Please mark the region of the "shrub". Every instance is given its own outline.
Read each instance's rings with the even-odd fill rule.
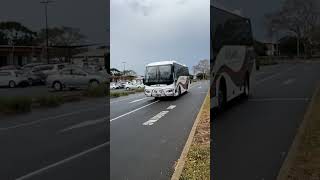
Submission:
[[[87,90],[86,88],[85,94],[86,96],[93,97],[103,97],[107,95],[107,89],[106,85],[102,83],[103,84],[98,85],[100,86],[94,87],[89,87]]]
[[[28,97],[4,97],[0,98],[0,112],[7,113],[20,113],[27,112],[31,111],[32,101],[32,99]]]
[[[47,96],[43,96],[36,99],[36,103],[37,102],[41,105],[39,106],[53,107],[61,105],[64,101],[64,98],[62,96],[56,95],[49,95]]]
[[[144,88],[139,88],[134,91],[138,92],[144,92]]]

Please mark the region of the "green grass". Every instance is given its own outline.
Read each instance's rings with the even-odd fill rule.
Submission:
[[[0,112],[5,113],[11,114],[12,113],[22,113],[31,111],[32,101],[32,99],[28,97],[11,97],[13,98],[5,97],[1,97],[0,100]]]

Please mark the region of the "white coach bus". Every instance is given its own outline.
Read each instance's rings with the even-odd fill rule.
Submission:
[[[210,90],[211,100],[211,108],[223,109],[228,101],[243,94],[244,98],[249,96],[255,83],[255,76],[256,66],[252,32],[250,19],[237,15],[211,5],[211,56],[210,60],[211,70],[211,86]]]
[[[175,61],[162,61],[160,62],[156,62],[146,65],[144,82],[145,86],[145,90],[144,92],[146,96],[151,97],[160,98],[158,97],[179,96],[188,91],[190,84],[190,80],[188,67],[186,65],[179,63]]]

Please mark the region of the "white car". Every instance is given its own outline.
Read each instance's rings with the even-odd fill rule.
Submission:
[[[98,84],[107,82],[107,78],[105,78],[102,74],[98,73],[89,72],[77,66],[70,66],[61,70],[54,74],[48,75],[46,83],[48,88],[52,88],[55,90],[60,91],[66,88],[79,88],[96,87]]]
[[[0,86],[9,86],[7,87],[13,88],[17,86],[28,86],[29,84],[28,80],[21,71],[13,70],[4,70],[0,71]]]
[[[110,89],[119,89],[119,86],[118,85],[114,83],[110,83]]]
[[[67,66],[67,64],[46,64],[42,65],[39,65],[32,68],[32,71],[35,72],[41,71],[41,72],[47,76],[51,74],[55,73],[60,70],[61,70]]]
[[[130,90],[144,88],[144,85],[142,84],[138,84],[129,82],[125,84],[125,88],[126,90]]]

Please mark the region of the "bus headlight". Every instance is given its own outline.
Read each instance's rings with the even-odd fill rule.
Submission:
[[[172,93],[173,91],[173,89],[169,89],[168,88],[167,93]]]

